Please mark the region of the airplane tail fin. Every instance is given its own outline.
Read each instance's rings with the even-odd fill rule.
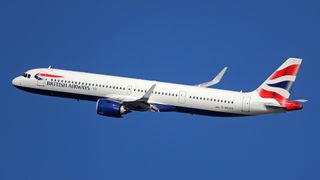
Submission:
[[[300,67],[302,60],[303,59],[295,58],[289,58],[264,82],[260,85],[260,87],[256,90],[261,98],[271,98],[275,99],[281,104],[289,99],[291,91]]]

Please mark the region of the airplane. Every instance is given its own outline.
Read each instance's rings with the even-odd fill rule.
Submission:
[[[223,68],[221,72],[211,81],[195,85],[186,85],[122,77],[81,72],[50,68],[41,68],[29,70],[22,75],[17,77],[12,80],[12,84],[17,88],[29,92],[44,95],[90,101],[96,102],[96,111],[99,115],[117,118],[134,111],[169,112],[176,112],[207,116],[226,117],[252,116],[257,115],[277,113],[300,110],[303,108],[302,103],[308,101],[303,99],[297,100],[289,100],[291,90],[299,70],[302,60],[298,58],[289,58],[256,89],[250,92],[242,92],[210,88],[210,87],[219,83],[227,70],[227,67]]]

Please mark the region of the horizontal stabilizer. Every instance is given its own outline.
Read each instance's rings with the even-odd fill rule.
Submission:
[[[276,104],[271,103],[267,103],[267,104],[264,105],[268,108],[275,109],[284,109],[287,107]]]
[[[200,84],[199,84],[195,86],[202,87],[206,88],[219,83],[223,77],[227,69],[227,67],[224,67],[214,79],[208,82],[207,82]]]
[[[305,99],[296,99],[298,100],[293,100],[293,101],[301,103],[305,103],[309,101]]]

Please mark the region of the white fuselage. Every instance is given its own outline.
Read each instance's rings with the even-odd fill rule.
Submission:
[[[279,112],[284,112],[278,109],[267,109],[265,103],[278,103],[273,99],[262,99],[255,91],[247,93],[209,88],[154,81],[104,75],[65,70],[40,68],[27,71],[28,77],[19,76],[13,80],[13,84],[17,87],[24,90],[40,94],[72,98],[80,100],[85,100],[96,101],[101,98],[115,99],[121,103],[121,99],[140,99],[155,83],[156,85],[147,103],[161,105],[172,106],[176,107],[176,111],[193,114],[199,114],[213,116],[240,116],[264,114]],[[48,76],[39,78],[35,78],[39,74],[53,74],[60,77],[54,77]]]

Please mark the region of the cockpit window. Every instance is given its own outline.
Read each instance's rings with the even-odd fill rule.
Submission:
[[[25,73],[23,76],[23,77],[28,78],[32,77],[31,76],[30,74]]]

